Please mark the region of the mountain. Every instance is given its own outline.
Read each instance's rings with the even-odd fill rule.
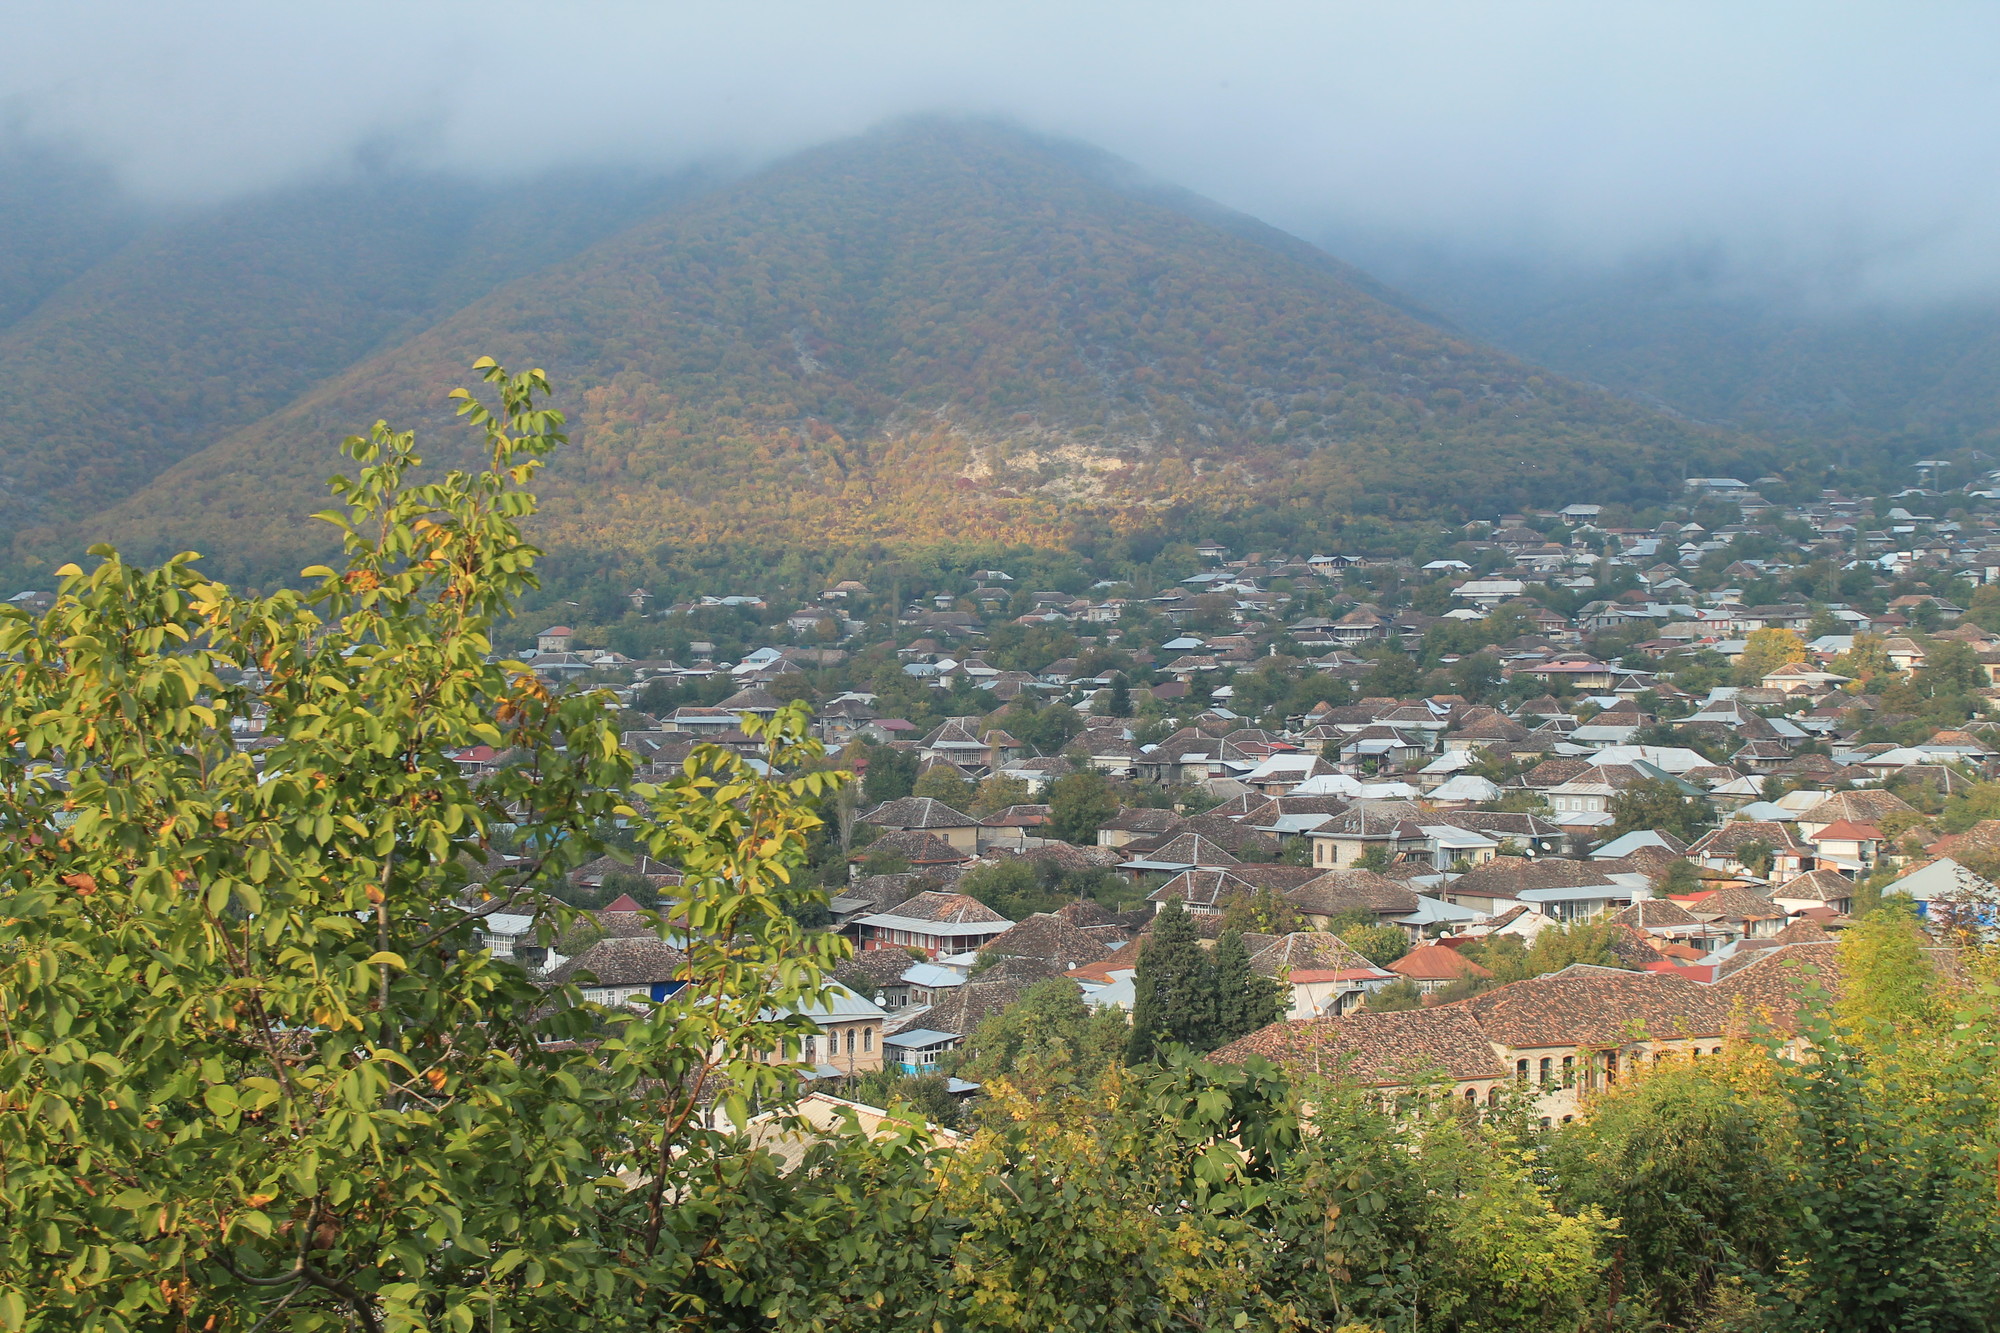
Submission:
[[[0,525],[70,521],[131,494],[172,464],[279,409],[367,355],[401,342],[506,281],[568,256],[688,192],[684,182],[549,179],[526,191],[431,176],[384,176],[268,196],[178,215],[141,217],[91,180],[42,169],[0,187],[0,270],[14,275],[0,295]]]
[[[1472,333],[1516,355],[1643,402],[1874,472],[1883,483],[1910,484],[1916,458],[2000,452],[2000,303],[1979,297],[1928,305],[1868,303],[1803,292],[1774,279],[1747,280],[1710,254],[1680,254],[1599,266],[1451,253],[1398,238],[1343,235],[1335,243]]]
[[[1428,319],[1411,303],[1292,237],[1136,177],[1103,155],[987,124],[923,121],[811,151],[629,228],[574,257],[500,288],[177,463],[76,531],[155,549],[188,546],[269,565],[301,551],[299,515],[321,506],[337,438],[381,417],[420,429],[428,454],[447,460],[465,433],[450,423],[444,397],[478,354],[549,369],[575,441],[545,475],[544,540],[635,548],[671,543],[1055,541],[1078,526],[1140,527],[1166,515],[1278,507],[1311,524],[1331,516],[1489,513],[1531,503],[1652,496],[1742,450],[1744,442],[1556,377]]]

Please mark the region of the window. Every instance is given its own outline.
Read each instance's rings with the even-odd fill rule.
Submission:
[[[1546,1088],[1551,1084],[1553,1063],[1551,1057],[1542,1057],[1539,1062],[1539,1073],[1538,1082],[1540,1086]]]
[[[1562,1060],[1562,1087],[1569,1088],[1575,1086],[1575,1061],[1573,1056],[1564,1056]]]
[[[1500,1096],[1498,1086],[1488,1089],[1486,1101],[1489,1107],[1495,1107],[1499,1106]]]
[[[867,1027],[863,1029],[863,1044],[862,1048],[864,1052],[872,1052],[872,1027]]]
[[[1517,1080],[1524,1083],[1528,1080],[1530,1063],[1527,1058],[1517,1059],[1516,1068]]]
[[[855,1051],[856,1041],[856,1034],[854,1029],[851,1028],[846,1031],[846,1042],[847,1054],[853,1055]]]
[[[1712,1054],[1716,1056],[1721,1056],[1724,1052],[1723,1047],[1717,1046],[1712,1049]]]
[[[1477,1089],[1469,1087],[1464,1090],[1464,1099],[1469,1107],[1477,1104]]]

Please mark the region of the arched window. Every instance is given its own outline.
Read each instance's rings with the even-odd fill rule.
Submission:
[[[855,1029],[849,1028],[846,1034],[846,1042],[847,1052],[850,1056],[855,1052],[856,1038]]]
[[[1517,1079],[1524,1083],[1528,1080],[1530,1061],[1526,1058],[1517,1059],[1516,1070]]]
[[[1497,1086],[1488,1090],[1486,1099],[1488,1107],[1498,1107],[1500,1100],[1500,1093]]]
[[[1562,1087],[1570,1088],[1575,1086],[1575,1060],[1573,1056],[1564,1056],[1562,1060]]]
[[[863,1029],[862,1040],[862,1048],[864,1052],[872,1052],[872,1027],[867,1027]]]
[[[1538,1071],[1538,1085],[1544,1088],[1549,1086],[1552,1080],[1553,1060],[1549,1057],[1542,1057],[1539,1062]]]
[[[1468,1105],[1476,1105],[1477,1099],[1477,1089],[1469,1087],[1464,1090],[1464,1099]]]

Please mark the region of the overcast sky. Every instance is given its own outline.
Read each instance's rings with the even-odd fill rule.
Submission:
[[[866,3],[447,3],[442,0],[137,4],[55,1],[12,8],[0,78],[0,119],[19,133],[108,162],[136,193],[186,202],[341,172],[363,153],[492,174],[583,162],[673,167],[695,161],[751,162],[917,111],[987,112],[1094,142],[1173,180],[1304,235],[1385,228],[1455,245],[1600,262],[1686,245],[1721,246],[1740,268],[1829,275],[1858,292],[1928,299],[2000,285],[2000,14],[1994,4],[1587,0],[1583,3],[1256,2]]]

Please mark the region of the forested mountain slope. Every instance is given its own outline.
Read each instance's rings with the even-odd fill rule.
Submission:
[[[685,192],[686,186],[658,181],[548,180],[521,190],[436,177],[394,175],[271,195],[166,217],[139,219],[79,178],[44,168],[0,190],[0,249],[9,277],[0,292],[0,529],[72,520],[128,496],[172,464],[273,411],[372,352],[402,341],[505,281],[570,255]]]
[[[1681,255],[1600,267],[1452,254],[1391,238],[1343,236],[1330,241],[1476,335],[1524,358],[1645,402],[1877,473],[1881,482],[1911,482],[1910,460],[1978,451],[2000,455],[2000,300],[1974,292],[1952,302],[1868,302],[1809,295],[1772,280],[1759,284],[1733,272],[1713,256]]]
[[[267,569],[294,557],[304,539],[296,516],[320,505],[337,438],[379,417],[424,427],[433,459],[459,438],[442,398],[478,353],[546,367],[560,387],[576,441],[546,478],[545,538],[592,543],[1052,540],[1076,523],[1144,524],[1167,507],[1303,506],[1312,512],[1427,513],[1651,493],[1736,451],[1739,442],[1555,377],[1424,320],[1384,290],[1294,239],[1166,190],[1134,187],[1127,168],[1094,154],[988,125],[926,121],[815,150],[638,225],[573,259],[504,287],[171,468],[144,490],[87,523],[86,534],[161,548],[193,546]]]

